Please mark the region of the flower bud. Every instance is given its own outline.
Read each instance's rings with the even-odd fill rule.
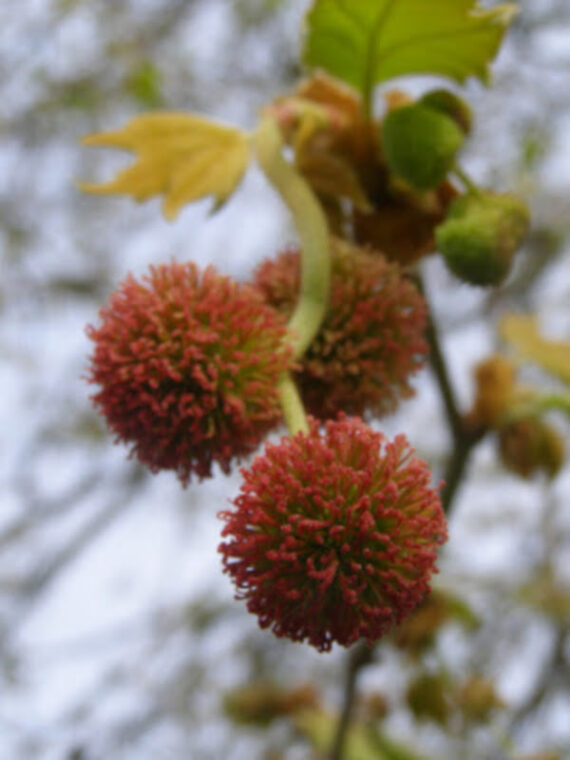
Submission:
[[[364,706],[367,714],[373,719],[378,720],[382,720],[386,718],[390,711],[390,704],[388,698],[381,692],[377,691],[368,695],[365,701]]]
[[[538,471],[543,470],[548,476],[553,477],[557,474],[564,462],[564,444],[558,432],[539,418],[529,417],[511,422],[503,426],[499,431],[499,448],[503,464],[508,469],[525,478],[529,478]]]
[[[317,707],[318,699],[315,689],[309,683],[290,688],[283,688],[274,683],[261,681],[256,682],[231,690],[225,694],[223,704],[226,715],[238,724],[266,726],[276,719],[303,710]]]
[[[515,369],[512,363],[506,358],[499,355],[493,355],[477,364],[474,370],[474,374],[476,385],[476,394],[473,408],[470,415],[471,419],[476,425],[488,428],[496,428],[503,422],[513,398],[515,386]]]
[[[497,694],[493,682],[481,676],[471,676],[462,686],[458,695],[458,703],[461,710],[468,719],[479,722],[486,721],[494,709],[505,707],[504,703]]]
[[[443,676],[439,674],[422,673],[411,682],[406,693],[406,701],[415,718],[419,720],[429,720],[445,726],[449,716],[449,698],[447,685]]]
[[[481,195],[469,194],[461,197],[451,204],[446,220],[436,230],[436,238],[439,249],[443,255],[449,269],[460,279],[474,285],[496,285],[502,282],[510,271],[513,255],[523,241],[529,227],[529,213],[527,207],[522,200],[513,195],[486,192]]]
[[[452,118],[455,122],[466,135],[470,133],[472,125],[472,112],[468,103],[456,94],[444,89],[436,89],[428,92],[421,97],[420,103],[446,115]]]
[[[386,161],[392,172],[405,180],[416,189],[425,191],[434,188],[443,181],[453,165],[457,153],[464,141],[464,134],[453,118],[442,111],[419,102],[391,110],[382,122],[381,143]]]

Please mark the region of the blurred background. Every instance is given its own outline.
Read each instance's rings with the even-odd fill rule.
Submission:
[[[299,31],[308,2],[299,0],[123,0],[4,0],[0,5],[0,729],[0,758],[33,760],[306,759],[316,756],[282,704],[275,720],[257,714],[250,695],[271,680],[296,700],[338,710],[342,687],[343,651],[323,655],[260,631],[220,571],[218,513],[238,491],[239,474],[181,488],[173,474],[149,475],[116,444],[91,406],[84,376],[90,348],[84,329],[127,272],[143,273],[151,262],[190,258],[246,280],[257,263],[295,240],[287,215],[258,172],[252,170],[231,203],[211,219],[207,202],[186,208],[173,225],[161,219],[159,200],[138,206],[124,198],[81,196],[77,180],[106,180],[129,156],[81,147],[85,133],[118,128],[130,117],[151,109],[192,110],[251,129],[262,103],[291,88],[299,77]],[[549,752],[545,757],[570,757],[570,468],[550,483],[540,477],[528,482],[504,472],[491,441],[478,449],[455,509],[436,585],[448,605],[425,649],[390,640],[381,645],[376,663],[363,672],[361,710],[377,710],[383,731],[417,749],[408,757],[500,759]],[[570,6],[566,0],[519,0],[520,13],[494,66],[492,89],[471,81],[462,92],[475,109],[476,127],[464,162],[479,183],[521,193],[532,207],[533,231],[509,281],[491,294],[457,283],[436,258],[425,263],[425,275],[460,398],[467,409],[473,392],[472,366],[497,347],[495,323],[505,308],[536,312],[548,336],[570,339]],[[389,434],[404,432],[440,478],[449,443],[437,391],[427,369],[416,380],[418,395],[380,425]],[[409,685],[422,676],[433,677],[429,693],[484,682],[493,698],[478,715],[447,706],[434,715],[413,709]],[[414,92],[426,88],[425,78],[396,83]],[[568,421],[555,420],[568,441]]]

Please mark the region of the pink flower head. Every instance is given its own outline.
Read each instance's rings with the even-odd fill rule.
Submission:
[[[329,650],[333,642],[348,646],[361,637],[372,643],[411,612],[427,593],[438,547],[446,538],[446,522],[436,490],[430,487],[430,473],[424,461],[414,457],[405,437],[400,434],[391,442],[357,418],[328,421],[322,433],[313,419],[308,433],[282,439],[278,445],[267,444],[264,454],[256,457],[250,469],[243,471],[244,480],[233,510],[220,514],[225,523],[222,535],[229,539],[220,545],[225,569],[234,579],[238,598],[246,599],[249,611],[258,615],[261,628],[271,627],[274,633],[297,641],[306,640],[321,651]]]
[[[102,326],[86,328],[95,345],[88,379],[102,388],[92,398],[119,440],[132,444],[132,452],[153,471],[174,469],[185,486],[194,472],[200,479],[210,475],[212,462],[217,462],[226,473],[232,459],[250,453],[281,417],[276,390],[277,378],[289,366],[289,355],[283,348],[284,327],[273,311],[265,305],[252,287],[240,285],[210,267],[201,273],[194,263],[172,263],[155,267],[140,281],[130,275],[100,311]]]
[[[359,415],[369,411],[379,414],[393,411],[399,399],[414,394],[408,379],[423,366],[428,348],[424,338],[426,323],[426,306],[423,298],[409,278],[404,276],[398,265],[388,261],[382,256],[333,238],[333,250],[330,306],[322,326],[300,363],[296,378],[306,409],[320,419],[335,418],[340,411]],[[268,303],[287,317],[291,314],[297,301],[300,284],[300,257],[298,251],[291,250],[263,262],[256,272],[255,283]]]

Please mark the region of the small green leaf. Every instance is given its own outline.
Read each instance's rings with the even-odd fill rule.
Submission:
[[[128,77],[126,82],[127,90],[144,106],[151,108],[159,106],[162,101],[161,89],[162,85],[162,78],[159,70],[151,61],[145,60],[135,67]]]
[[[377,726],[371,724],[368,735],[376,749],[378,760],[383,757],[387,760],[431,760],[427,756],[418,754],[415,750],[399,742],[394,741],[381,732]],[[379,752],[383,752],[380,756]]]
[[[515,4],[507,3],[485,10],[477,7],[477,0],[315,0],[308,14],[305,61],[309,67],[319,67],[356,88],[363,96],[365,103],[369,103],[373,87],[378,83],[400,75],[419,74],[438,74],[460,82],[471,76],[487,81],[489,64],[496,54],[505,31],[517,10]]]
[[[336,728],[337,716],[320,709],[306,710],[295,717],[295,725],[298,731],[304,735],[318,752],[325,753],[330,749]],[[386,756],[372,743],[361,725],[352,725],[347,732],[343,756],[348,760],[387,760]]]
[[[563,412],[570,416],[570,393],[565,394],[547,393],[546,394],[540,395],[536,397],[536,404],[539,409],[544,410],[558,410]]]
[[[388,738],[372,724],[355,721],[349,727],[346,734],[343,756],[346,760],[431,760],[425,756],[418,754],[412,749]],[[316,708],[301,712],[295,716],[294,721],[296,729],[306,737],[317,752],[324,754],[330,750],[337,725],[338,717],[324,710]]]

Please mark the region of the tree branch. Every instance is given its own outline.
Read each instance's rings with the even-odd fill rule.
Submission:
[[[348,654],[343,699],[343,703],[332,744],[330,755],[330,760],[342,760],[346,736],[354,706],[356,693],[356,682],[361,669],[373,660],[373,649],[364,641],[359,641]]]
[[[442,400],[445,414],[452,440],[452,451],[448,461],[444,475],[444,484],[441,495],[443,509],[446,513],[450,512],[454,498],[461,483],[472,451],[475,446],[483,437],[485,431],[474,427],[460,412],[444,355],[439,338],[438,332],[425,291],[422,279],[418,274],[417,284],[425,299],[428,311],[426,335],[430,348],[430,364],[438,385]]]

